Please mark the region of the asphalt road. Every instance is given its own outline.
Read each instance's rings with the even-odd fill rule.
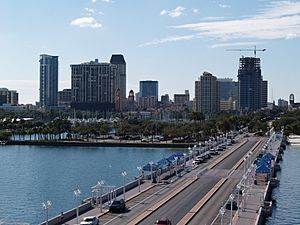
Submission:
[[[200,211],[200,212],[196,214],[192,221],[187,224],[192,225],[200,225],[211,224],[215,218],[218,214],[219,210],[221,207],[227,200],[229,196],[236,187],[236,186],[239,182],[240,181],[243,174],[243,163],[234,173],[224,184],[215,194],[203,207]],[[229,224],[230,212],[226,211],[229,213],[225,214],[224,219],[224,224]],[[265,142],[262,142],[258,147],[257,149],[259,149],[263,146]],[[226,219],[228,220],[226,222],[225,219]],[[220,221],[220,219],[216,221]]]
[[[213,169],[216,173],[211,176],[205,175],[201,177],[195,182],[164,205],[139,224],[145,225],[154,224],[157,219],[161,217],[167,217],[172,221],[172,225],[178,223],[190,210],[195,204],[199,202],[212,187],[225,175],[224,171],[232,168],[254,145],[259,139],[257,138],[249,138],[249,141],[239,149],[233,153],[225,159]]]

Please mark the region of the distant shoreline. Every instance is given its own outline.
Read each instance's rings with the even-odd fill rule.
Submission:
[[[5,144],[8,145],[26,145],[47,146],[77,146],[98,147],[141,147],[145,148],[149,147],[154,148],[186,148],[194,146],[194,143],[164,143],[162,142],[156,143],[130,142],[112,142],[108,141],[102,142],[97,142],[75,141],[67,141],[63,140],[47,141],[33,141],[23,140],[21,141],[9,141]]]

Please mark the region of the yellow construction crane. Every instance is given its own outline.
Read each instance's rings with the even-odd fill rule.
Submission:
[[[254,54],[255,59],[256,57],[257,51],[262,51],[262,52],[266,51],[265,47],[264,49],[257,49],[255,45],[253,49],[226,49],[226,51],[252,51]]]

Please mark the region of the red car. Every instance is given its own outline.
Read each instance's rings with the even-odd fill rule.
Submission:
[[[167,218],[159,218],[161,219],[157,220],[155,224],[160,225],[171,225],[171,221]]]

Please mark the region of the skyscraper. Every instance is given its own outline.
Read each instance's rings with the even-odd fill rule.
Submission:
[[[268,105],[268,81],[264,80],[262,81],[261,92],[261,108],[266,108]]]
[[[250,57],[244,57],[240,58],[238,74],[239,92],[239,106],[240,110],[245,111],[253,111],[261,109],[265,104],[267,97],[267,83],[262,79],[260,62],[260,58]]]
[[[97,58],[96,60],[87,63],[77,64],[71,65],[71,76],[72,98],[72,107],[84,110],[93,110],[110,111],[115,109],[115,101],[117,90],[115,87],[115,83],[117,68],[117,66],[109,63],[99,63]]]
[[[152,108],[157,106],[158,100],[158,81],[147,80],[145,81],[140,81],[139,97],[138,102],[140,107],[145,108]]]
[[[219,82],[218,82],[216,77],[209,73],[208,72],[204,72],[202,76],[200,76],[199,80],[195,82],[195,101],[194,106],[195,106],[194,110],[197,112],[201,112],[205,114],[211,114],[215,113],[219,111],[220,102],[219,95]]]
[[[39,61],[40,65],[40,83],[39,96],[40,106],[45,109],[47,109],[52,108],[57,106],[58,98],[58,56],[54,56],[43,54],[42,54]]]
[[[116,90],[119,90],[119,94],[120,108],[121,112],[124,107],[125,102],[126,98],[126,63],[123,55],[119,54],[113,54],[111,57],[110,62],[111,64],[116,65],[117,69],[116,68],[116,73],[115,86]]]

